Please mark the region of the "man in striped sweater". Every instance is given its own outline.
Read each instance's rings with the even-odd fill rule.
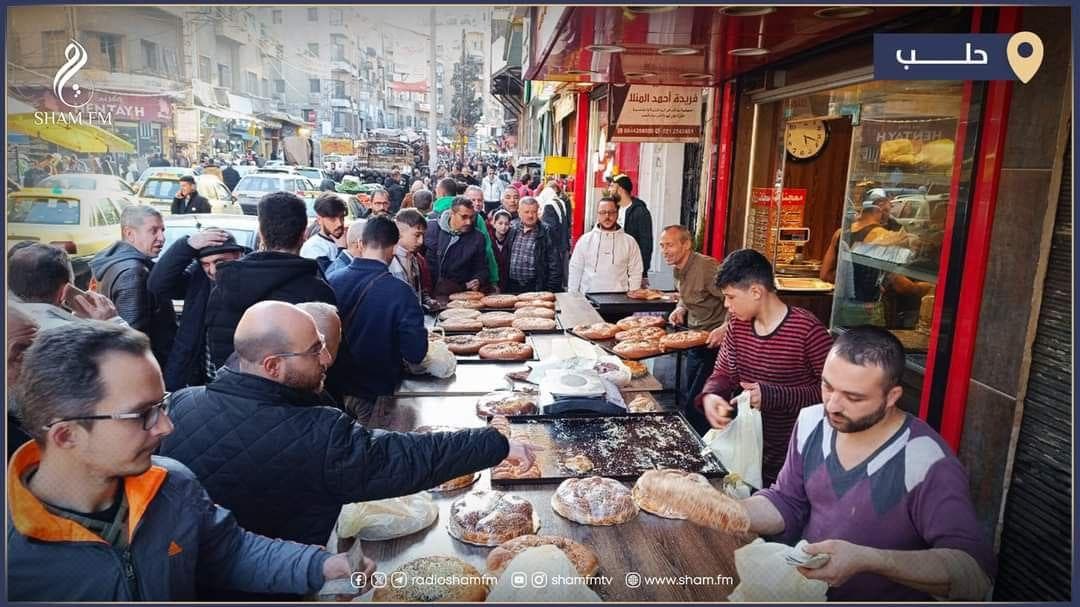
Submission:
[[[750,406],[761,410],[764,437],[762,470],[764,486],[768,487],[776,478],[784,462],[792,429],[802,408],[819,403],[821,399],[821,372],[832,342],[828,332],[812,313],[804,309],[786,305],[777,295],[771,264],[763,255],[751,248],[731,252],[717,273],[716,283],[723,291],[729,318],[728,329],[716,360],[713,372],[696,401],[713,428],[724,428],[737,413],[730,400],[743,390],[750,394]]]

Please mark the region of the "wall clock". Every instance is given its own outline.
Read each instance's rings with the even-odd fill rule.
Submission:
[[[792,158],[798,160],[808,160],[817,156],[823,149],[828,139],[828,130],[824,120],[808,120],[788,123],[785,135],[785,148]]]

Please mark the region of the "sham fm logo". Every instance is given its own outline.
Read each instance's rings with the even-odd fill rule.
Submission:
[[[1035,75],[1043,62],[1044,48],[1041,38],[1033,32],[1024,31],[1013,34],[874,34],[874,79],[890,80],[1019,80],[1026,85]]]
[[[94,100],[94,90],[92,86],[85,86],[73,80],[88,62],[88,54],[84,47],[76,40],[72,39],[65,49],[64,53],[66,61],[56,72],[53,79],[52,92],[59,103],[75,111],[46,112],[42,111],[34,112],[34,123],[38,126],[53,124],[65,125],[78,124],[103,124],[112,125],[112,112],[82,110]]]

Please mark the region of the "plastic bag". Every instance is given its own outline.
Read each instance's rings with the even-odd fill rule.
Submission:
[[[710,447],[730,474],[737,475],[744,482],[756,488],[762,488],[762,464],[763,436],[761,414],[759,410],[749,405],[749,394],[745,392],[731,401],[738,411],[737,416],[722,430],[710,429],[702,439]]]
[[[456,373],[457,359],[455,355],[449,351],[447,344],[440,340],[429,340],[427,353],[423,361],[418,364],[407,363],[410,373],[417,375],[427,374],[439,378],[447,378],[452,376]]]
[[[368,502],[352,503],[343,506],[337,521],[337,534],[339,538],[357,537],[361,540],[376,541],[406,536],[426,528],[433,524],[438,516],[438,507],[427,492],[421,492],[413,495]]]
[[[820,580],[809,580],[796,569],[785,562],[784,556],[792,550],[787,544],[766,542],[759,538],[752,543],[737,549],[734,553],[736,569],[741,582],[728,597],[728,602],[822,602],[827,600],[828,583]]]

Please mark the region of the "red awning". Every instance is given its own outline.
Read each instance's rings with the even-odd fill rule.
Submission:
[[[428,86],[426,82],[399,82],[395,81],[390,83],[391,90],[399,92],[426,93],[428,92]]]

